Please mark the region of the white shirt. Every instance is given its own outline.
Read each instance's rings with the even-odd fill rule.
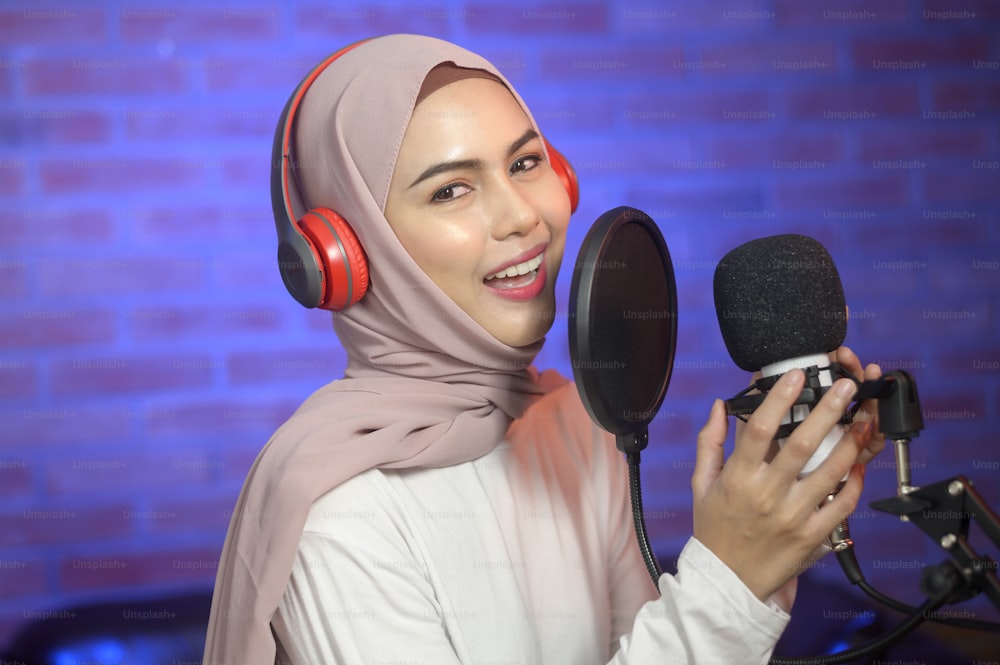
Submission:
[[[709,665],[766,663],[790,616],[775,604],[758,600],[726,566],[693,537],[679,557],[677,576],[662,575],[658,595],[648,576],[635,540],[624,460],[610,436],[596,430],[582,407],[571,383],[541,399],[509,431],[508,440],[479,460],[442,469],[367,470],[315,501],[304,529],[289,582],[272,624],[279,645],[279,661],[301,665],[484,665],[685,664]]]

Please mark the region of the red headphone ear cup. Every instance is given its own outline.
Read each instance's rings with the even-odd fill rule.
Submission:
[[[367,291],[369,284],[367,259],[359,240],[346,220],[330,208],[313,208],[299,222],[299,226],[315,248],[323,282],[321,300],[317,307],[334,311],[342,311],[359,301]]]
[[[549,156],[550,164],[562,182],[570,198],[571,206],[571,212],[575,212],[579,203],[579,186],[577,177],[573,168],[569,161],[546,140],[545,143]]]

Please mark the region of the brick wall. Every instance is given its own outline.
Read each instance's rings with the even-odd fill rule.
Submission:
[[[0,8],[0,507],[0,643],[28,617],[72,601],[210,585],[229,514],[249,463],[272,431],[310,391],[341,374],[344,360],[325,314],[302,309],[287,296],[277,277],[266,179],[271,133],[285,97],[309,67],[344,43],[382,32],[420,32],[450,39],[490,57],[518,86],[550,138],[575,164],[583,185],[560,288],[564,308],[573,258],[588,227],[601,212],[623,203],[645,210],[660,224],[672,253],[680,297],[678,354],[668,397],[655,423],[643,470],[651,532],[660,551],[675,551],[690,531],[689,482],[696,434],[714,397],[730,397],[747,381],[726,356],[711,300],[714,263],[743,240],[789,231],[815,236],[829,248],[840,269],[853,315],[847,339],[864,360],[913,371],[919,383],[927,429],[913,445],[917,485],[964,473],[974,479],[995,508],[1000,505],[996,479],[1000,392],[1000,6],[988,0],[757,1],[557,3],[435,1],[361,4],[303,1],[284,3],[4,3]],[[916,601],[916,563],[944,559],[917,529],[863,509],[853,524],[863,564],[874,582]],[[864,503],[895,493],[891,455],[884,455],[869,472]],[[539,361],[570,373],[563,318]],[[818,575],[840,577],[832,560],[817,565]]]

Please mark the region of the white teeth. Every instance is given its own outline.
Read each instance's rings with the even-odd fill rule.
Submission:
[[[534,258],[522,263],[517,264],[506,269],[486,277],[487,280],[502,278],[507,278],[526,274],[537,269],[542,264],[542,255],[540,254]]]

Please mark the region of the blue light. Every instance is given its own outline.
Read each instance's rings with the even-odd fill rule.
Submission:
[[[95,663],[102,665],[119,665],[126,660],[126,649],[119,640],[108,638],[67,647],[60,649],[53,654],[52,665],[77,665],[82,662]]]

